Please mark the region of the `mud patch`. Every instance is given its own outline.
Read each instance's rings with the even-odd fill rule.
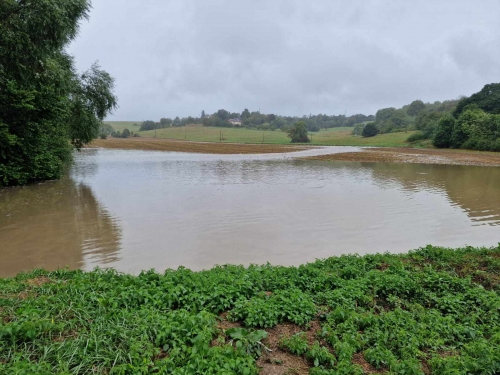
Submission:
[[[363,373],[366,374],[383,374],[388,372],[384,370],[379,370],[374,367],[368,362],[367,362],[362,353],[357,353],[355,354],[354,354],[352,359],[352,363],[359,366],[363,369]]]
[[[267,352],[262,355],[257,362],[257,366],[261,369],[259,374],[266,375],[272,375],[291,374],[304,375],[308,374],[310,368],[306,360],[302,357],[293,355],[280,349],[276,349],[272,353]]]
[[[438,164],[451,165],[499,166],[500,166],[500,153],[471,151],[464,150],[434,149],[391,148],[365,148],[360,152],[348,152],[326,155],[321,155],[303,158],[310,160],[342,161],[361,162],[396,163]]]
[[[48,278],[44,276],[40,276],[35,278],[26,280],[25,282],[30,286],[35,287],[39,287],[43,285],[48,283],[52,283],[53,281]]]
[[[226,329],[241,327],[241,324],[238,322],[234,322],[228,321],[227,316],[228,316],[228,312],[224,312],[219,315],[219,317],[220,319],[217,325],[218,328],[225,331]]]

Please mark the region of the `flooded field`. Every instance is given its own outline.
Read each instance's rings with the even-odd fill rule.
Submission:
[[[0,277],[39,267],[54,269],[61,267],[91,269],[95,267],[113,267],[121,271],[136,273],[143,269],[155,268],[160,271],[182,265],[196,270],[227,263],[247,264],[269,262],[273,264],[296,265],[319,258],[348,253],[400,252],[429,244],[456,247],[466,245],[496,245],[500,240],[500,167],[315,161],[297,159],[315,153],[325,153],[325,149],[300,151],[288,154],[244,155],[213,155],[131,150],[87,149],[75,156],[75,163],[63,180],[23,187],[0,190]],[[356,151],[355,147],[337,147],[338,152]]]

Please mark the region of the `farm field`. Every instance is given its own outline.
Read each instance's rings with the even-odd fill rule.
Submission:
[[[321,260],[298,267],[265,266],[220,266],[207,271],[193,272],[188,269],[168,270],[162,274],[147,270],[136,277],[113,270],[75,271],[62,270],[51,272],[39,270],[0,280],[0,373],[5,374],[279,374],[311,374],[315,375],[388,373],[395,374],[492,374],[500,372],[500,247],[450,249],[428,246],[404,255],[379,254],[362,256],[346,255]]]
[[[142,121],[104,121],[104,123],[111,125],[115,131],[119,131],[121,132],[125,129],[127,128],[129,130],[134,132],[134,133],[138,131],[140,127],[140,125]]]
[[[174,139],[202,142],[221,142],[221,132],[223,138],[222,142],[233,143],[258,143],[281,144],[290,144],[290,140],[285,132],[279,130],[271,131],[265,131],[242,128],[228,128],[206,127],[201,126],[194,126],[174,127],[162,129],[138,132],[141,137],[150,137]],[[360,146],[400,147],[409,146],[405,141],[412,132],[407,132],[384,134],[369,138],[365,138],[351,135],[353,127],[342,127],[323,130],[313,133],[309,133],[312,139],[311,145]],[[132,131],[137,132],[137,127],[133,127],[134,122],[106,122],[116,130],[122,131],[125,127]]]

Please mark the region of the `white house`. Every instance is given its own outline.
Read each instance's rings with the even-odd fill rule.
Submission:
[[[229,119],[228,122],[232,124],[234,126],[242,126],[242,121],[239,119]]]

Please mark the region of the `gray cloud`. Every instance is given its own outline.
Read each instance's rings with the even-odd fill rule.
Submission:
[[[196,115],[203,109],[210,114],[221,107],[235,112],[246,108],[271,113],[298,115],[313,113],[339,114],[345,112],[370,114],[383,107],[404,105],[417,98],[426,101],[451,99],[478,91],[485,83],[500,82],[500,3],[495,0],[485,0],[480,2],[453,0],[408,2],[375,0],[343,1],[316,0],[312,2],[296,0],[269,1],[191,0],[178,1],[142,0],[94,0],[90,21],[82,24],[80,36],[68,49],[75,56],[79,69],[84,70],[95,60],[116,78],[120,107],[111,118],[126,120],[158,119],[164,117]]]

